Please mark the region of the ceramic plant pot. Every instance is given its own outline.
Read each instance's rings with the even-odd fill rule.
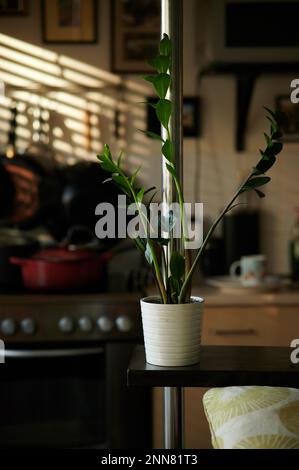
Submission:
[[[146,357],[146,361],[151,364],[159,366],[184,366],[193,365],[199,362],[200,358],[200,345],[202,325],[203,309],[203,299],[198,297],[192,297],[190,303],[184,304],[161,304],[158,297],[147,297],[141,300],[142,321],[144,337]]]

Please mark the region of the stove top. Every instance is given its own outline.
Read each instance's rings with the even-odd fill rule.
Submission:
[[[61,342],[66,343],[76,342],[109,341],[138,340],[141,336],[141,319],[139,302],[140,294],[101,293],[93,292],[76,292],[68,293],[64,292],[54,293],[30,293],[26,291],[0,294],[0,337],[6,344],[13,343]]]

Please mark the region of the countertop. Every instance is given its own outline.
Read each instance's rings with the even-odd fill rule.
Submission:
[[[222,293],[219,289],[205,285],[201,286],[197,285],[193,288],[192,295],[202,297],[205,302],[205,308],[219,307],[240,306],[246,307],[255,306],[299,306],[299,290],[283,290],[275,292],[243,293]],[[132,294],[118,293],[98,293],[46,294],[29,293],[15,294],[0,294],[0,304],[32,304],[45,303],[49,304],[58,303],[97,303],[102,302],[109,303],[126,301],[139,302],[141,294],[136,293]],[[154,286],[147,289],[147,295],[158,295]]]
[[[205,308],[224,306],[222,307],[237,306],[283,306],[299,306],[299,290],[284,289],[279,291],[271,292],[262,292],[254,293],[250,292],[246,293],[223,293],[219,289],[205,285],[201,286],[193,286],[192,295],[202,297],[205,302]],[[156,291],[154,287],[147,289],[147,295],[156,295]]]

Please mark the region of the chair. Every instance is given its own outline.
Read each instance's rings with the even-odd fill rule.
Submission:
[[[299,449],[299,389],[290,388],[259,386],[231,386],[233,387],[214,388],[205,393],[203,400],[204,409],[210,428],[212,439],[212,444],[215,449]]]

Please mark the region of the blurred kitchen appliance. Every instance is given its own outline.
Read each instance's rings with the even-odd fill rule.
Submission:
[[[297,62],[299,54],[299,37],[298,33],[299,19],[299,0],[288,1],[284,0],[265,0],[261,1],[253,0],[210,0],[206,2],[196,2],[198,8],[197,19],[201,21],[201,27],[197,29],[197,48],[199,56],[198,61],[201,67],[214,64],[258,63],[274,63]]]
[[[225,216],[223,220],[223,237],[224,263],[225,273],[229,274],[229,270],[232,263],[244,255],[248,255],[260,253],[260,215],[258,211],[240,211],[235,213],[231,213]]]
[[[95,209],[98,204],[102,202],[110,203],[116,208],[118,204],[118,191],[113,183],[101,184],[107,177],[107,175],[97,162],[80,162],[75,165],[64,168],[64,185],[62,195],[61,204],[64,223],[68,228],[77,225],[85,226],[94,230],[98,218],[95,214]],[[114,244],[116,240],[111,240],[107,239],[102,241],[107,244]]]
[[[201,272],[206,276],[218,276],[224,274],[225,271],[224,266],[224,246],[223,239],[214,237],[210,240],[203,254],[200,266]]]
[[[0,417],[0,445],[2,449],[11,448],[149,448],[151,444],[151,390],[129,389],[126,385],[126,370],[132,350],[142,337],[138,297],[126,294],[111,294],[65,295],[4,295],[0,297],[0,337],[5,343],[5,364],[1,365],[0,384],[0,400],[3,405]]]

